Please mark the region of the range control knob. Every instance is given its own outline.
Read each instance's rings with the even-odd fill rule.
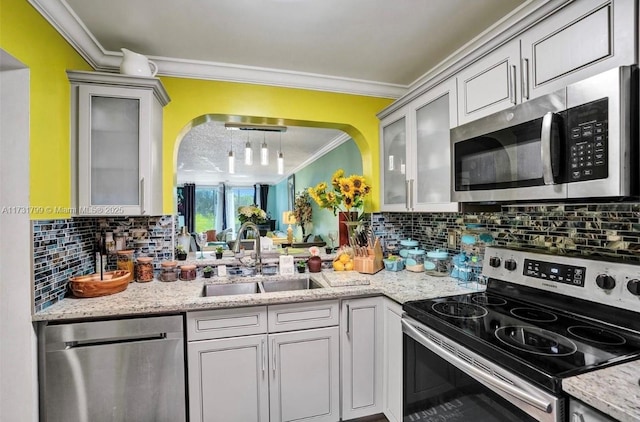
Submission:
[[[501,261],[500,257],[491,256],[489,260],[489,265],[494,268],[496,268],[500,267],[501,263]]]
[[[504,267],[509,271],[513,271],[517,268],[517,264],[515,260],[513,259],[506,259],[504,263]]]
[[[597,286],[604,290],[610,290],[614,288],[616,283],[614,278],[611,276],[605,274],[601,274],[596,277],[596,282]]]
[[[638,296],[640,296],[640,280],[636,279],[633,279],[627,282],[627,290],[632,294]]]

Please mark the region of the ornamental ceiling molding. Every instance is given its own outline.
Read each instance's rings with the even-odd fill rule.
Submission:
[[[163,57],[147,56],[158,65],[158,76],[165,76],[246,83],[323,91],[396,99],[407,93],[408,86],[393,84],[387,84],[370,81],[275,69]],[[53,26],[96,71],[107,72],[118,72],[122,57],[122,52],[106,51],[64,0],[28,0],[31,5]]]

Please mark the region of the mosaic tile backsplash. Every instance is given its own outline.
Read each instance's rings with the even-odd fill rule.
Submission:
[[[443,249],[456,254],[465,247],[461,242],[462,235],[470,234],[481,240],[476,243],[474,252],[481,256],[487,244],[505,247],[546,251],[561,254],[615,258],[640,264],[640,203],[601,203],[591,204],[502,205],[500,212],[480,213],[377,213],[372,215],[373,230],[383,238],[385,249],[398,249],[400,240],[410,237],[420,242],[420,247],[426,250]],[[448,244],[452,236],[455,241],[455,246]]]
[[[539,250],[562,254],[574,254],[620,259],[640,264],[640,203],[505,205],[498,212],[468,213],[376,213],[371,216],[374,232],[382,238],[386,250],[398,250],[400,240],[410,237],[419,241],[421,248],[427,250],[444,249],[457,254],[461,249],[482,256],[486,244],[515,248]],[[127,248],[135,249],[135,256],[153,256],[156,269],[162,260],[171,258],[173,250],[175,223],[171,216],[158,217],[81,218],[33,222],[34,262],[34,308],[36,312],[46,308],[64,297],[67,291],[67,281],[70,276],[92,273],[95,269],[94,241],[98,233],[107,231],[126,234]],[[471,247],[462,246],[461,241],[464,234],[470,234],[481,240]],[[115,258],[110,257],[109,268],[115,268]],[[455,241],[455,246],[448,242]]]
[[[37,312],[62,299],[67,292],[68,279],[72,276],[93,273],[96,267],[94,247],[97,237],[102,233],[110,232],[124,235],[126,240],[125,249],[134,249],[134,257],[143,256],[154,256],[154,265],[159,271],[161,261],[172,258],[174,239],[174,225],[171,216],[154,217],[77,218],[62,220],[41,220],[32,222],[33,236],[34,280],[34,311]],[[116,268],[116,256],[111,254],[108,258],[107,270]]]

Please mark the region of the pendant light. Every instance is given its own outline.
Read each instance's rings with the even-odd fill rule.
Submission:
[[[263,142],[261,146],[261,154],[260,159],[261,165],[266,166],[269,164],[269,153],[266,141],[266,135],[263,134]]]
[[[253,152],[250,141],[249,140],[249,134],[247,134],[247,141],[245,145],[245,164],[249,166],[253,164]]]
[[[284,173],[284,161],[282,149],[281,142],[282,135],[280,133],[280,138],[278,155],[277,160],[277,174],[279,175],[283,175]]]
[[[231,137],[231,142],[230,149],[228,155],[228,171],[231,175],[235,173],[235,157],[233,151],[233,134]]]

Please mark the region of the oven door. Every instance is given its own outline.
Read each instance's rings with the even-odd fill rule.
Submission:
[[[405,422],[458,421],[490,422],[507,421],[530,421],[559,422],[564,420],[564,399],[555,396],[536,387],[465,348],[418,322],[406,316],[402,319],[404,346],[404,370],[403,409]]]
[[[453,200],[460,202],[480,202],[547,198],[545,199],[565,198],[567,194],[565,148],[564,101],[563,90],[528,102],[458,127],[451,130],[452,146],[452,171]]]

